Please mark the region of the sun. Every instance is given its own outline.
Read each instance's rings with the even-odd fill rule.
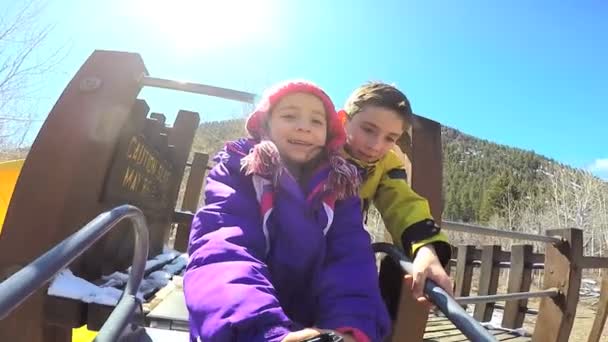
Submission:
[[[257,35],[269,33],[271,16],[273,8],[271,0],[175,0],[134,0],[140,9],[139,14],[149,27],[158,33],[158,37],[163,45],[174,48],[177,52],[193,54],[205,50],[221,48],[237,44],[241,44]]]

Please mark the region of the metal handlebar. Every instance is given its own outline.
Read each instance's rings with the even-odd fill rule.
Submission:
[[[424,292],[428,297],[463,334],[472,341],[496,341],[496,338],[462,308],[445,290],[440,287],[431,279],[427,279],[424,288]],[[397,246],[387,243],[374,243],[373,248],[375,253],[381,252],[385,253],[397,263],[407,274],[413,274],[413,265],[411,261]]]
[[[129,322],[129,318],[140,303],[136,295],[145,271],[145,266],[148,255],[148,231],[144,216],[139,208],[129,205],[123,205],[101,214],[91,221],[81,229],[70,236],[0,284],[0,320],[7,316],[17,307],[56,275],[60,271],[67,266],[120,222],[124,219],[130,219],[133,224],[133,228],[135,235],[135,247],[132,262],[132,266],[124,292],[116,307],[100,330],[95,340],[104,342],[116,341]]]

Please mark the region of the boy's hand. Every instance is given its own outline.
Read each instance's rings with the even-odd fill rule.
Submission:
[[[431,306],[424,294],[424,285],[427,278],[429,278],[433,280],[451,296],[453,296],[452,283],[449,277],[442,266],[432,245],[425,245],[419,249],[415,258],[413,261],[412,288],[412,294],[417,301]]]

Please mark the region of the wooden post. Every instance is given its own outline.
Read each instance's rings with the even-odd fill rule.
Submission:
[[[412,142],[411,161],[412,165],[411,184],[413,190],[427,199],[430,206],[432,215],[436,222],[440,223],[442,218],[443,202],[442,181],[443,177],[441,131],[441,125],[437,122],[425,118],[417,115],[413,115],[412,130]]]
[[[413,114],[412,121],[412,128],[411,143],[408,139],[409,134],[403,139],[407,139],[400,146],[403,153],[407,155],[409,162],[405,162],[405,167],[412,173],[408,175],[408,180],[413,190],[428,200],[432,215],[436,222],[441,222],[443,205],[442,188],[442,174],[443,170],[442,161],[441,134],[441,125],[434,121]],[[428,310],[418,304],[413,298],[406,286],[402,286],[400,301],[395,329],[392,341],[421,341],[428,317]]]
[[[472,276],[473,272],[473,267],[472,263],[475,250],[475,246],[469,245],[462,245],[458,247],[458,254],[456,270],[455,289],[454,293],[455,297],[464,297],[469,296],[471,287]],[[466,308],[466,304],[464,307]]]
[[[182,204],[182,210],[186,211],[195,212],[197,208],[201,195],[202,188],[206,172],[209,157],[207,154],[195,153],[192,162]],[[186,252],[190,230],[190,224],[179,224],[177,228],[174,246],[174,249],[182,252]]]
[[[498,264],[501,254],[501,247],[497,245],[482,246],[482,255],[481,274],[479,284],[478,295],[491,295],[496,294],[498,285],[499,269]],[[491,320],[494,307],[494,302],[489,302],[487,303],[479,303],[475,305],[474,318],[479,321],[486,322]]]
[[[583,230],[571,228],[559,230],[548,230],[547,234],[553,236],[561,236],[566,240],[558,245],[547,244],[545,258],[544,288],[557,287],[560,291],[559,295],[552,298],[546,297],[542,299],[533,335],[532,341],[545,342],[566,342],[569,338],[576,312],[579,296],[579,292],[581,281],[581,269],[580,265],[583,255]]]
[[[602,335],[603,329],[607,319],[608,315],[608,273],[606,269],[604,269],[603,272],[601,288],[600,297],[599,301],[597,305],[597,313],[587,342],[599,342]]]
[[[507,293],[520,292],[526,292],[530,290],[532,276],[532,272],[530,259],[533,252],[533,245],[512,245],[511,254],[508,287]],[[502,324],[503,327],[513,329],[522,327],[527,306],[528,299],[523,300],[507,301],[505,306]]]
[[[174,146],[172,156],[175,165],[179,165],[176,171],[177,178],[172,179],[168,193],[174,204],[177,200],[185,169],[186,163],[188,159],[196,131],[200,121],[198,113],[182,110],[180,110],[177,116],[173,127],[170,131],[168,138],[170,146]],[[175,207],[170,209],[172,214],[175,209]],[[158,247],[162,249],[162,244]]]

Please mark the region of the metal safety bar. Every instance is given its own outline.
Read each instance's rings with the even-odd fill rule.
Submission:
[[[482,342],[487,341],[496,341],[496,338],[489,332],[478,322],[468,314],[461,305],[443,289],[436,284],[433,280],[427,278],[424,288],[424,292],[428,297],[440,310],[469,340]],[[402,269],[408,274],[412,274],[413,270],[413,265],[411,261],[399,248],[392,244],[386,243],[374,243],[373,248],[375,253],[385,253],[395,261],[399,263]]]
[[[142,86],[146,86],[160,88],[182,91],[217,97],[248,103],[254,103],[256,95],[251,93],[224,88],[201,84],[188,82],[182,82],[146,76],[142,76],[140,82]]]
[[[530,269],[534,269],[536,270],[540,269],[544,269],[544,263],[534,263],[530,264]],[[511,262],[499,262],[498,265],[498,267],[503,268],[510,268],[511,266]],[[477,260],[472,263],[477,264],[478,262],[480,266],[482,263],[481,261],[477,261]]]
[[[539,313],[539,311],[534,309],[520,307],[521,312],[523,312],[527,314],[538,315]],[[494,304],[494,308],[497,309],[501,310],[505,310],[505,306],[500,304]]]
[[[503,262],[499,262],[494,265],[498,266],[500,268],[510,268],[511,266],[511,262],[507,261]],[[532,269],[544,269],[544,263],[533,263],[528,266]],[[483,264],[481,260],[473,260],[470,264],[475,267],[479,267]],[[457,265],[457,259],[450,259],[450,264],[453,265]]]
[[[139,208],[129,205],[123,205],[101,214],[87,224],[81,229],[70,236],[38,258],[17,272],[0,284],[0,320],[9,315],[13,310],[50,280],[60,271],[66,267],[120,222],[126,218],[132,222],[135,235],[135,244],[131,270],[122,296],[116,307],[97,335],[96,341],[105,342],[116,341],[127,325],[132,314],[141,303],[136,295],[145,271],[145,266],[148,255],[148,231],[144,216]]]
[[[560,291],[556,288],[550,288],[545,290],[530,292],[519,292],[503,294],[487,295],[476,296],[466,297],[460,297],[454,298],[458,303],[462,305],[469,304],[486,303],[491,302],[502,301],[517,300],[533,298],[552,297],[559,295]]]
[[[524,240],[551,243],[555,245],[564,241],[561,237],[548,236],[535,234],[507,231],[470,224],[447,221],[442,221],[442,229],[481,235],[501,237]]]

